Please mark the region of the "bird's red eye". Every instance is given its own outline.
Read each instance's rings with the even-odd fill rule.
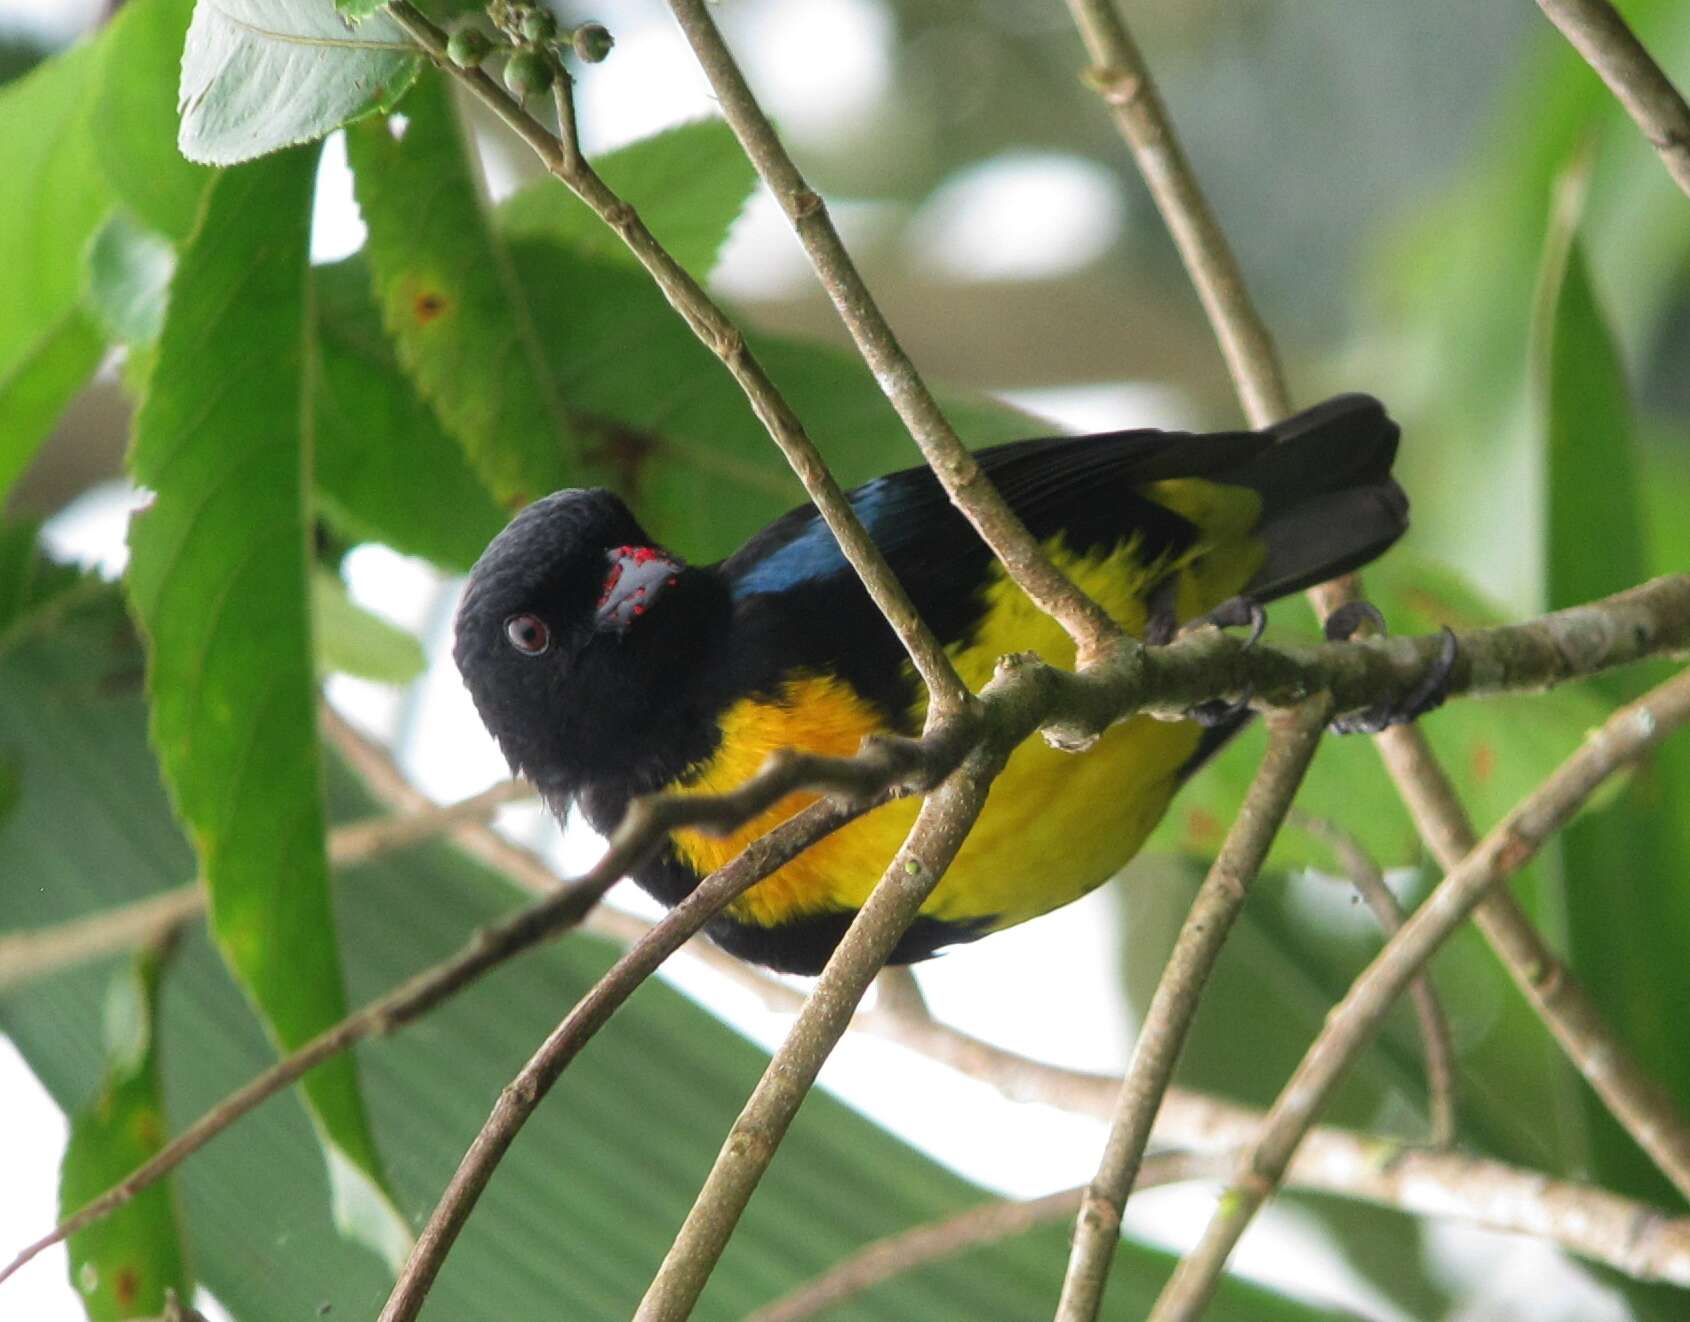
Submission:
[[[531,613],[520,613],[507,618],[504,624],[504,630],[508,641],[514,648],[525,655],[534,656],[543,653],[549,645],[549,629],[541,618]]]

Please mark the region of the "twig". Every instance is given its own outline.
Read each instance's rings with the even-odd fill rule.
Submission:
[[[1082,665],[1105,654],[1124,639],[1118,624],[1054,566],[963,444],[895,336],[835,229],[822,198],[806,183],[753,94],[703,0],[670,0],[670,7],[713,88],[724,115],[761,178],[785,212],[858,349],[952,501],[981,536],[1011,578],[1041,610],[1058,621],[1074,641]]]
[[[1107,104],[1170,231],[1216,336],[1251,425],[1262,428],[1294,412],[1273,340],[1252,302],[1238,262],[1196,179],[1145,62],[1111,0],[1067,0],[1093,65],[1084,76]]]
[[[1664,165],[1681,190],[1690,196],[1690,107],[1608,0],[1538,0],[1539,7],[1602,79],[1661,157]]]
[[[1421,1037],[1428,1085],[1430,1141],[1434,1147],[1446,1147],[1454,1141],[1456,1130],[1456,1065],[1448,1023],[1429,973],[1421,973],[1409,986]],[[1400,929],[1404,918],[1403,910],[1385,882],[1382,869],[1351,832],[1332,822],[1293,810],[1290,823],[1326,842],[1334,851],[1347,878],[1363,898],[1388,939]]]
[[[503,90],[484,70],[460,68],[446,57],[446,35],[408,0],[391,0],[388,12],[436,65],[482,101],[537,153],[544,166],[617,233],[701,342],[719,358],[747,396],[754,412],[788,461],[884,617],[896,633],[930,694],[929,721],[965,708],[969,696],[942,646],[921,618],[883,556],[863,526],[804,427],[746,344],[743,334],[675,259],[658,243],[633,208],[606,185],[579,151],[568,78],[557,80],[562,138],[554,135]]]
[[[0,992],[54,971],[140,946],[204,914],[204,889],[196,880],[118,907],[49,926],[0,935]],[[400,814],[351,823],[331,832],[327,843],[331,864],[346,866],[456,830],[467,823],[483,821],[502,806],[534,795],[527,782],[506,781],[459,802],[437,806],[421,796],[422,808],[405,807]]]
[[[1068,0],[1096,68],[1091,79],[1108,98],[1199,292],[1248,415],[1258,425],[1290,409],[1290,400],[1270,337],[1248,300],[1241,273],[1188,165],[1143,61],[1111,0]],[[1646,1077],[1594,1004],[1551,953],[1511,895],[1498,891],[1482,904],[1475,918],[1480,930],[1538,1012],[1623,1125],[1656,1161],[1669,1160],[1680,1173],[1667,1172],[1684,1190],[1690,1134],[1671,1099]],[[1446,869],[1467,854],[1476,839],[1465,813],[1418,726],[1401,726],[1383,732],[1376,741],[1399,792],[1429,845]],[[1353,581],[1343,580],[1310,591],[1322,615],[1352,594]]]
[[[733,861],[705,880],[616,961],[576,1004],[500,1095],[498,1103],[466,1153],[418,1239],[381,1313],[381,1322],[395,1322],[416,1317],[441,1266],[497,1166],[523,1125],[580,1050],[662,961],[747,888],[818,839],[890,796],[850,806],[826,799],[809,806],[742,851]]]
[[[1304,777],[1329,716],[1329,704],[1320,699],[1271,721],[1269,748],[1220,851],[1196,895],[1157,986],[1136,1041],[1097,1170],[1080,1208],[1056,1316],[1057,1322],[1090,1322],[1097,1314],[1118,1243],[1122,1211],[1135,1182],[1156,1113],[1167,1090],[1202,993],[1224,943]]]
[[[1001,1241],[1073,1216],[1087,1191],[1083,1186],[1027,1200],[995,1201],[971,1208],[946,1219],[916,1226],[867,1244],[814,1279],[748,1315],[743,1322],[803,1322],[890,1279],[981,1246]],[[1227,1154],[1166,1153],[1146,1158],[1134,1187],[1135,1192],[1174,1183],[1224,1177]]]
[[[762,1176],[828,1055],[844,1032],[864,992],[949,865],[974,822],[1008,749],[1002,746],[977,749],[947,781],[925,799],[915,825],[824,968],[812,992],[731,1129],[691,1209],[635,1314],[636,1322],[676,1322],[689,1316]]]
[[[103,1217],[168,1172],[241,1117],[323,1061],[369,1037],[390,1033],[436,1006],[496,965],[581,921],[615,883],[657,849],[670,831],[682,826],[727,827],[750,820],[802,785],[843,787],[849,792],[873,779],[879,784],[844,805],[826,799],[789,818],[703,882],[742,891],[831,831],[883,799],[899,779],[911,741],[875,740],[855,759],[819,759],[777,755],[749,782],[727,795],[657,795],[634,800],[598,863],[580,878],[476,935],[457,956],[417,975],[320,1034],[227,1097],[117,1185],[98,1196],[21,1252],[0,1273],[0,1283],[45,1248]],[[689,910],[700,926],[711,914]],[[352,733],[341,724],[337,738]]]
[[[1486,896],[1475,911],[1473,919],[1523,994],[1616,1120],[1684,1196],[1690,1199],[1690,1132],[1676,1099],[1652,1077],[1610,1027],[1588,991],[1536,930],[1512,893],[1498,887]],[[1471,850],[1476,837],[1443,772],[1421,741],[1403,739],[1389,730],[1375,741],[1421,835],[1447,873],[1456,869]]]
[[[1198,1317],[1215,1290],[1228,1257],[1251,1218],[1281,1180],[1298,1145],[1350,1061],[1372,1039],[1391,1004],[1442,943],[1494,887],[1520,869],[1552,834],[1561,828],[1607,778],[1648,751],[1690,717],[1690,671],[1684,671],[1617,712],[1447,875],[1354,983],[1270,1109],[1257,1138],[1240,1160],[1233,1180],[1196,1249],[1181,1262],[1151,1314],[1151,1322],[1171,1322]]]

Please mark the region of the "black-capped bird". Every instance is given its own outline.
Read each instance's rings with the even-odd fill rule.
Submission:
[[[472,571],[456,622],[455,659],[482,718],[514,769],[532,780],[558,814],[576,800],[595,829],[613,829],[631,798],[650,791],[719,792],[736,788],[780,747],[850,756],[871,731],[919,732],[926,698],[902,649],[810,504],[779,517],[721,563],[696,567],[651,537],[614,493],[598,489],[561,491],[529,505],[492,541]],[[1373,398],[1339,396],[1265,431],[1195,434],[1142,430],[1021,441],[978,452],[979,463],[1053,560],[1134,635],[1159,638],[1237,596],[1262,603],[1366,564],[1406,530],[1407,498],[1389,475],[1399,431]],[[1118,724],[1079,756],[1029,740],[1009,758],[971,835],[893,956],[906,963],[1062,906],[1100,885],[1134,856],[1182,782],[1228,731],[1137,716]],[[851,504],[971,688],[984,684],[1001,654],[1031,649],[1053,665],[1073,665],[1073,643],[1014,586],[925,466],[874,479],[850,493]],[[918,804],[903,799],[862,816],[747,890],[708,929],[728,951],[784,971],[818,972],[911,826]],[[658,900],[673,905],[744,846],[815,799],[796,793],[725,838],[683,829],[634,878]]]

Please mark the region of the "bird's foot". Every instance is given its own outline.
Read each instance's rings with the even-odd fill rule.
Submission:
[[[1224,601],[1204,614],[1193,619],[1179,629],[1180,635],[1209,624],[1220,629],[1249,626],[1250,634],[1244,645],[1247,650],[1261,638],[1267,623],[1266,611],[1260,601],[1245,595],[1238,595]]]
[[[1376,733],[1392,725],[1409,723],[1438,707],[1445,701],[1458,650],[1454,633],[1446,626],[1442,631],[1442,645],[1435,661],[1418,683],[1399,701],[1378,704],[1334,719],[1329,727],[1335,734]],[[1341,606],[1327,618],[1323,630],[1328,641],[1349,641],[1364,622],[1372,624],[1381,636],[1388,631],[1382,613],[1369,602],[1357,600]]]

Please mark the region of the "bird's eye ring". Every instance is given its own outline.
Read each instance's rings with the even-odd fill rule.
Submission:
[[[508,617],[504,623],[505,636],[512,647],[527,656],[537,656],[546,651],[550,640],[548,626],[540,617],[532,613],[520,613]]]

